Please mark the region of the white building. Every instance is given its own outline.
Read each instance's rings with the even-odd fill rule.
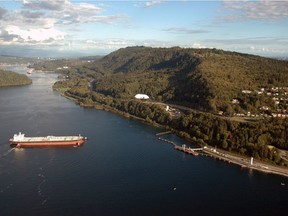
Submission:
[[[145,94],[136,94],[135,97],[137,99],[149,99],[149,96]]]
[[[247,94],[251,94],[253,92],[249,90],[242,90],[242,93]]]
[[[240,103],[238,99],[232,99],[232,104],[239,104]]]

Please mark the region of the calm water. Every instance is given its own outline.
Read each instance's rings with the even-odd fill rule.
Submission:
[[[0,216],[37,215],[69,216],[83,215],[190,215],[287,215],[288,209],[288,178],[248,170],[206,157],[193,157],[174,150],[171,146],[156,139],[155,134],[161,130],[108,112],[82,108],[52,91],[51,87],[57,78],[56,74],[32,73],[33,85],[23,87],[0,88]],[[28,136],[65,135],[75,135],[79,133],[90,138],[81,148],[11,149],[7,140],[20,130]],[[186,143],[172,134],[166,137],[180,144]],[[21,68],[13,68],[23,72]],[[282,187],[281,182],[287,183]]]

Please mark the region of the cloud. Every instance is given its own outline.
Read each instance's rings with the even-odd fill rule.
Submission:
[[[241,0],[237,1],[223,0],[222,5],[224,10],[223,12],[228,13],[217,18],[221,20],[227,21],[250,20],[275,20],[279,19],[288,18],[288,1],[265,0],[254,1],[248,0]]]
[[[18,36],[17,35],[9,34],[10,33],[6,30],[4,29],[1,29],[0,34],[0,45],[7,44],[9,44],[14,41],[17,40]]]
[[[80,4],[67,4],[66,7],[61,10],[54,11],[51,15],[58,20],[58,23],[67,24],[81,23],[94,22],[101,22],[107,17],[103,16],[100,16],[101,12],[103,12],[103,9],[94,5],[90,4],[82,3],[78,3]]]
[[[169,29],[164,29],[162,30],[170,33],[181,34],[192,34],[207,33],[211,31],[199,29],[194,29],[180,28],[167,28]]]
[[[288,42],[288,37],[244,37],[242,38],[220,39],[207,39],[202,41],[206,46],[212,48],[216,48],[234,51],[247,53],[263,55],[270,56],[275,56],[279,55],[280,56],[284,55],[288,53],[288,48],[282,45]]]
[[[0,7],[0,19],[2,19],[2,18],[7,12],[4,8]]]
[[[73,3],[67,0],[52,0],[30,1],[26,0],[24,4],[24,9],[30,10],[41,11],[46,11],[47,16],[51,17],[55,20],[55,24],[68,25],[80,23],[95,23],[93,22],[107,23],[105,24],[127,17],[124,15],[115,15],[105,16],[100,14],[104,12],[102,8],[93,4],[80,2],[81,3]]]
[[[109,39],[105,40],[86,40],[86,44],[88,49],[95,47],[96,48],[105,50],[110,49],[108,50],[113,50],[129,46],[135,46],[136,44],[136,42],[134,41],[122,39]]]
[[[23,8],[8,11],[0,7],[0,45],[7,44],[14,44],[29,43],[27,44],[46,43],[47,45],[58,44],[62,40],[67,39],[68,34],[63,31],[69,31],[66,26],[71,26],[75,27],[75,24],[92,23],[96,23],[111,24],[118,20],[122,20],[127,18],[126,14],[103,15],[104,9],[94,4],[79,2],[73,3],[68,0],[23,0]]]
[[[145,3],[145,7],[152,7],[152,6],[165,2],[162,0],[150,0],[152,1],[148,1]]]
[[[8,35],[13,36],[13,41],[16,42],[42,42],[49,42],[57,40],[63,40],[65,35],[65,34],[52,28],[48,29],[34,29],[24,30],[20,28],[17,26],[7,26],[5,29],[5,31]]]
[[[92,49],[92,50],[97,48],[98,49],[107,50],[111,51],[130,46],[140,46],[159,47],[170,47],[175,46],[175,44],[171,42],[156,40],[138,40],[120,39],[115,38],[113,39],[109,38],[111,39],[101,40],[96,40],[96,39],[79,42],[78,46],[81,46],[81,49],[85,49],[89,50]]]
[[[23,17],[24,18],[34,19],[38,19],[44,16],[44,13],[40,12],[35,12],[25,11],[21,11],[20,13]]]
[[[283,46],[283,43],[288,42],[288,37],[244,37],[242,38],[221,39],[207,39],[203,41],[216,44],[221,44],[234,45],[249,45],[253,46],[255,45],[259,46],[266,45],[270,45],[276,46],[274,45]]]
[[[51,17],[45,15],[45,13],[38,12],[22,11],[17,11],[13,12],[10,12],[5,18],[5,23],[1,26],[13,25],[28,29],[31,28],[53,28],[55,25],[55,19]]]
[[[202,45],[199,43],[194,43],[192,46],[192,48],[197,48],[198,49],[202,48],[206,48],[206,46]]]
[[[59,11],[63,10],[66,6],[72,4],[67,0],[41,0],[37,1],[29,0],[24,0],[23,2],[24,8],[28,9],[37,10],[46,10]]]
[[[156,5],[166,2],[170,1],[172,0],[154,0],[146,1],[146,2],[142,0],[134,0],[133,3],[134,1],[134,6],[137,7],[142,8],[142,7],[146,8],[150,8]]]

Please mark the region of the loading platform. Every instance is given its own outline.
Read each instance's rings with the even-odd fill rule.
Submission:
[[[188,154],[191,154],[195,156],[197,156],[200,154],[196,151],[201,151],[204,149],[202,148],[195,148],[187,147],[186,145],[178,146],[177,145],[173,147],[175,148],[173,149],[178,150],[184,152]]]
[[[174,142],[163,138],[160,136],[165,135],[171,133],[171,131],[169,131],[165,132],[156,134],[157,138],[162,141],[170,144],[173,145],[174,149],[177,150],[182,151],[182,152],[196,156],[200,155],[199,154],[198,151],[203,151],[204,148],[194,148],[188,147],[184,144],[181,146],[178,145]]]

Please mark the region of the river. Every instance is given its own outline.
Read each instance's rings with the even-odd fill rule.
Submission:
[[[280,176],[253,171],[207,157],[201,156],[195,157],[174,150],[172,146],[157,139],[155,134],[163,130],[108,112],[83,108],[61,96],[51,88],[58,75],[53,73],[34,72],[31,76],[33,84],[28,86],[0,88],[0,216],[7,216],[30,215],[52,216],[129,215],[236,215],[287,215],[288,205],[288,178]],[[89,138],[81,148],[42,148],[16,149],[9,146],[8,139],[20,131],[28,136],[65,135],[76,135],[80,134]],[[185,141],[173,135],[167,135],[164,137],[182,145]],[[11,67],[10,69],[25,74],[23,67]]]

